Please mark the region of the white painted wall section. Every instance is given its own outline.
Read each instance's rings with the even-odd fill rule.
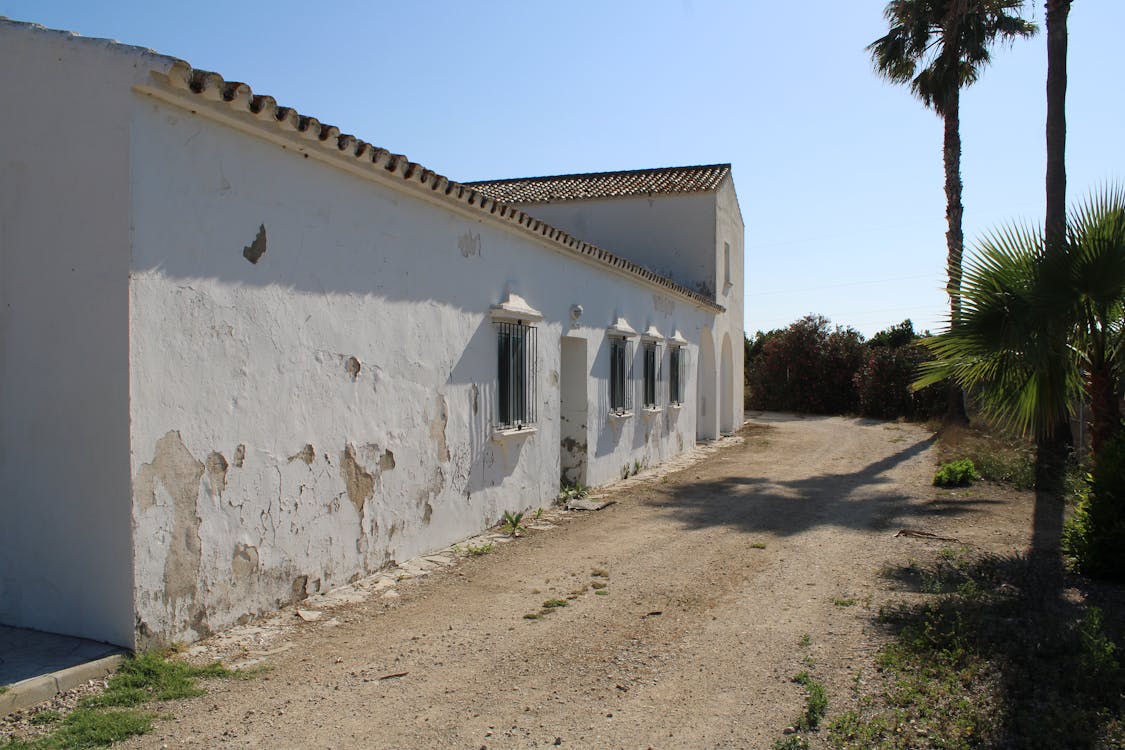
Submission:
[[[135,222],[130,331],[137,615],[143,641],[190,640],[240,619],[475,533],[508,511],[548,505],[558,492],[560,475],[560,349],[563,332],[587,340],[590,370],[588,482],[616,480],[625,466],[654,464],[694,444],[694,407],[609,422],[606,327],[619,316],[670,334],[678,327],[692,341],[714,313],[553,249],[551,244],[340,170],[139,93],[132,105],[133,214]],[[495,441],[492,428],[497,372],[496,332],[488,310],[513,290],[545,315],[538,328],[538,422],[535,434]],[[569,313],[575,303],[585,308],[575,326]]]
[[[0,415],[0,622],[132,646],[133,632],[128,393],[129,153],[130,86],[169,61],[144,51],[0,20],[0,100],[5,103],[0,125]]]

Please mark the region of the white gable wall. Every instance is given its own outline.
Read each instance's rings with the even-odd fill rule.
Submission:
[[[691,343],[685,394],[694,394],[695,341],[715,316],[684,299],[553,249],[549,242],[341,170],[138,93],[132,105],[134,251],[130,303],[130,372],[137,612],[142,642],[192,638],[254,613],[452,542],[499,520],[503,512],[549,505],[559,489],[560,337],[565,333],[586,340],[588,368],[588,485],[619,478],[626,466],[655,464],[695,443],[695,405],[641,415],[640,346],[636,341],[634,417],[609,419],[607,327],[620,315],[639,331],[652,324],[668,337],[678,328]],[[510,288],[545,315],[538,327],[538,432],[497,442],[492,439],[497,362],[496,333],[488,311]],[[242,254],[265,226],[265,253],[252,265]],[[584,311],[573,327],[570,308],[577,303]],[[661,394],[667,402],[666,346]]]
[[[528,213],[590,242],[607,248],[689,288],[707,295],[714,294],[715,268],[712,249],[715,245],[715,212],[713,195],[706,193],[613,198],[528,204],[521,207]]]
[[[128,393],[129,129],[130,86],[163,60],[131,49],[0,20],[0,101],[5,102],[0,130],[0,489],[0,622],[130,645],[133,632]]]

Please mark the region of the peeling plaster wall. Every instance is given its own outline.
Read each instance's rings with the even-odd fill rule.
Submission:
[[[128,400],[129,136],[130,86],[171,62],[143,51],[0,20],[0,98],[5,104],[0,124],[0,586],[0,623],[76,635],[133,646],[132,571]]]
[[[653,464],[695,443],[693,406],[609,425],[607,326],[622,314],[639,330],[652,323],[668,336],[678,327],[691,341],[714,317],[691,304],[562,253],[532,238],[345,172],[138,93],[132,104],[134,250],[130,291],[130,372],[137,620],[141,643],[194,638],[260,612],[455,541],[498,521],[504,511],[547,506],[559,491],[559,340],[565,330],[587,340],[590,402],[589,482],[617,479],[627,463]],[[496,393],[496,332],[488,310],[511,289],[545,314],[538,331],[538,424],[536,433],[495,443],[491,427]],[[570,310],[577,303],[585,310],[572,328]],[[695,392],[692,365],[684,392]]]

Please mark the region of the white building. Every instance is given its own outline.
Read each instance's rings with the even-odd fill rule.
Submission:
[[[563,477],[592,486],[613,480],[636,462],[649,466],[741,424],[743,226],[728,165],[460,184],[253,93],[249,88],[151,51],[0,20],[0,102],[0,404],[0,622],[136,646],[191,639],[470,535],[511,511],[549,505]]]

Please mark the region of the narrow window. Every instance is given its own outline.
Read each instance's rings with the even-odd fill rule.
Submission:
[[[498,370],[497,427],[503,429],[519,429],[535,423],[536,385],[536,328],[521,321],[509,322],[497,322],[498,342]]]
[[[631,385],[632,343],[625,338],[611,337],[610,342],[610,407],[612,412],[616,414],[623,414],[632,411],[632,389]]]
[[[645,342],[643,353],[643,390],[644,400],[643,407],[651,409],[657,407],[657,387],[658,345],[654,342]]]
[[[683,402],[683,390],[685,366],[686,358],[682,347],[676,346],[671,348],[670,353],[669,382],[669,403],[680,406]]]
[[[724,283],[728,286],[732,285],[731,268],[730,246],[729,242],[724,242]]]

